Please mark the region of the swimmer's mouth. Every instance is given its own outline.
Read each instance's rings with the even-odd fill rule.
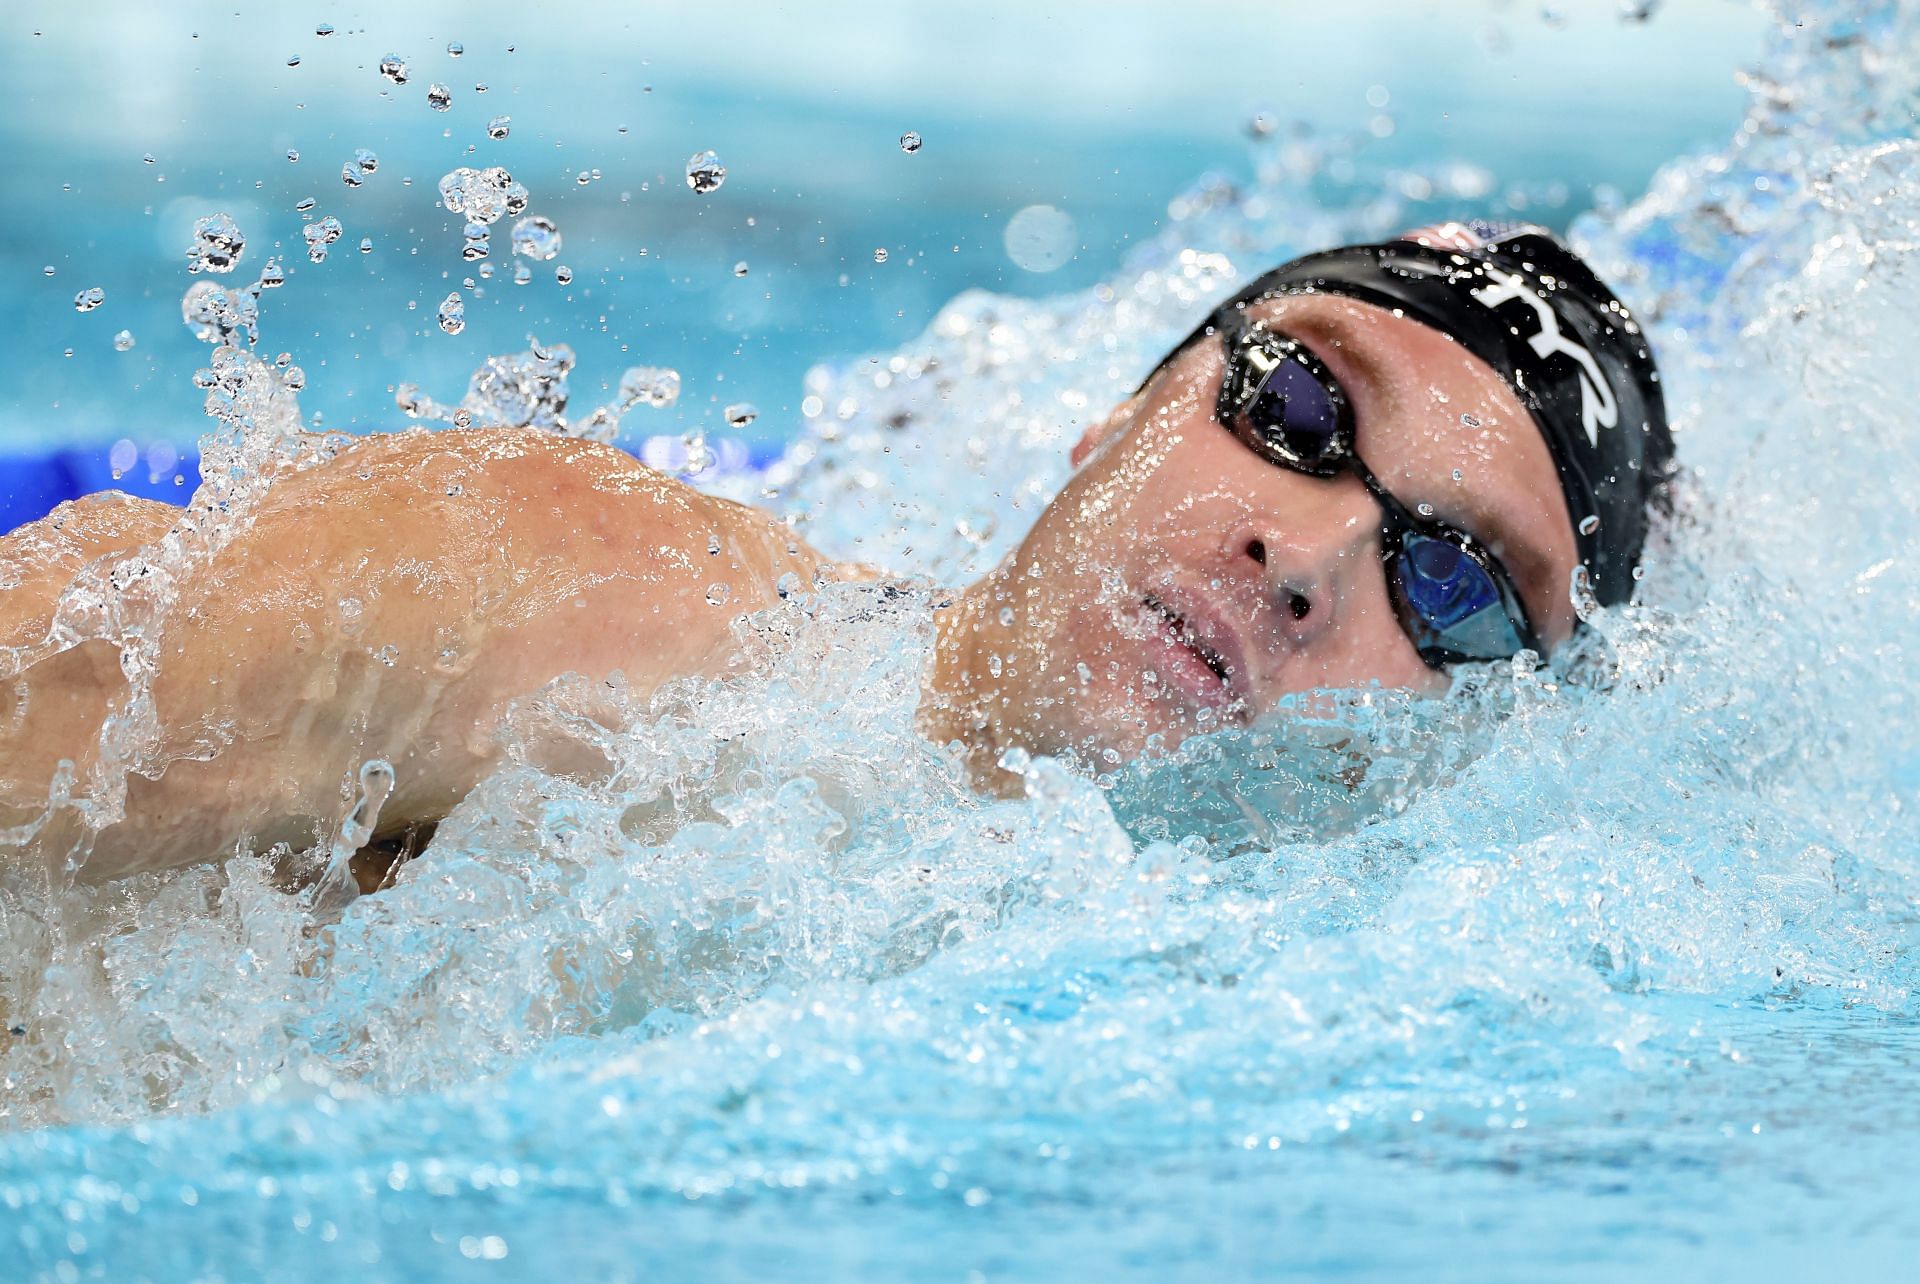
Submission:
[[[1144,605],[1160,619],[1171,643],[1197,658],[1222,688],[1230,688],[1232,667],[1227,658],[1204,641],[1184,617],[1152,594],[1147,594],[1142,600]]]

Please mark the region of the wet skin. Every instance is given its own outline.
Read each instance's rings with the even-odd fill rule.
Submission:
[[[1225,361],[1221,343],[1206,338],[1084,437],[1074,451],[1079,468],[1005,565],[964,594],[942,623],[930,734],[965,740],[982,777],[1005,746],[1072,756],[1093,767],[1139,755],[1156,736],[1170,749],[1196,730],[1243,722],[1286,696],[1316,689],[1382,686],[1441,692],[1448,680],[1423,662],[1397,620],[1381,558],[1381,510],[1356,476],[1323,480],[1262,461],[1213,418]],[[1358,452],[1391,494],[1479,537],[1504,564],[1548,648],[1569,636],[1576,622],[1567,591],[1576,560],[1574,534],[1550,454],[1529,415],[1492,369],[1438,331],[1367,304],[1330,296],[1296,296],[1255,305],[1249,315],[1311,348],[1345,388],[1354,408]]]
[[[612,449],[521,429],[372,437],[272,488],[252,525],[181,591],[167,617],[153,694],[161,735],[130,775],[125,817],[94,836],[80,874],[89,881],[220,857],[236,845],[327,843],[351,803],[353,773],[370,757],[392,761],[398,779],[379,826],[387,835],[441,818],[499,759],[493,731],[509,704],[567,673],[620,680],[637,697],[678,676],[720,673],[732,657],[730,621],[774,602],[780,575],[839,574],[768,515],[694,492]],[[1084,437],[1073,453],[1078,469],[1007,563],[941,608],[921,717],[929,739],[964,742],[983,788],[1007,784],[993,763],[1011,745],[1102,765],[1265,710],[1290,693],[1374,684],[1437,692],[1447,680],[1422,662],[1394,616],[1380,559],[1379,509],[1357,478],[1313,479],[1264,463],[1213,419],[1223,350],[1204,340]],[[1315,296],[1259,304],[1254,315],[1310,347],[1345,386],[1355,409],[1359,453],[1393,494],[1475,534],[1502,558],[1547,646],[1570,635],[1574,535],[1547,450],[1526,412],[1492,371],[1440,333],[1358,302]],[[164,534],[181,510],[109,494],[75,502],[0,541],[0,827],[32,824],[63,758],[86,779],[106,716],[128,691],[115,647],[101,640],[59,650],[47,643],[54,606],[76,572],[97,558],[129,555]],[[56,867],[84,836],[70,809],[11,850],[16,867]]]

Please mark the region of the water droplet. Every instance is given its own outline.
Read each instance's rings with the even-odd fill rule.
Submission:
[[[42,268],[43,276],[50,278],[55,275],[57,269],[52,265],[47,265]]]
[[[124,352],[132,350],[136,344],[135,338],[130,330],[122,329],[113,337],[113,345],[116,351]]]
[[[1259,110],[1246,123],[1246,131],[1249,136],[1256,139],[1268,137],[1277,129],[1279,122],[1276,114],[1267,110]]]
[[[264,288],[271,289],[283,285],[286,279],[286,274],[284,269],[276,259],[269,259],[263,267],[261,272],[259,284]]]
[[[359,148],[354,151],[352,163],[362,174],[371,175],[377,171],[379,164],[378,156],[369,149]]]
[[[733,274],[737,277],[746,277],[749,273],[749,266],[747,262],[743,260],[736,263],[733,268]]]
[[[874,249],[873,256],[875,264],[882,264],[886,262],[888,258],[888,252],[884,247]]]
[[[437,315],[438,323],[441,329],[449,335],[458,335],[465,327],[465,312],[463,296],[456,291],[449,294],[440,304]]]
[[[491,139],[498,140],[504,139],[509,136],[511,125],[510,116],[500,115],[489,120],[486,129],[487,134]]]
[[[1463,413],[1460,417],[1460,421],[1463,426],[1470,428],[1477,428],[1481,426],[1482,421],[1475,416],[1469,413]]]
[[[530,196],[527,189],[515,181],[506,169],[496,166],[478,170],[467,167],[458,167],[439,179],[438,189],[445,209],[477,222],[490,224],[507,214],[520,214],[525,208]]]
[[[365,181],[361,171],[350,161],[343,164],[341,175],[342,182],[350,188],[356,188]]]
[[[189,272],[204,270],[216,273],[231,272],[243,254],[246,240],[234,220],[227,213],[219,213],[198,219],[193,228],[194,239],[187,252]]]
[[[686,166],[686,178],[689,188],[700,194],[707,194],[721,188],[727,172],[714,150],[705,150],[690,156]]]
[[[462,43],[457,41],[452,41],[447,46],[446,52],[451,57],[456,58],[461,57],[464,53],[464,47]]]
[[[88,288],[75,295],[74,305],[77,311],[83,313],[92,311],[104,302],[105,294],[102,288],[97,286]]]
[[[731,599],[731,590],[729,586],[723,583],[717,582],[710,585],[707,590],[706,597],[708,604],[717,607],[725,604]]]
[[[373,242],[371,238],[363,238],[359,245],[360,251],[364,254],[371,253],[374,247]]]
[[[641,404],[657,408],[671,406],[676,402],[680,392],[681,380],[677,371],[670,368],[643,366],[629,369],[622,376],[618,387],[619,408],[623,410]]]
[[[427,94],[427,103],[434,110],[444,112],[450,109],[452,96],[451,91],[446,85],[437,82],[430,85]]]
[[[998,622],[1004,627],[1011,627],[1015,620],[1015,613],[1010,606],[1002,606],[997,613]]]
[[[1464,480],[1464,474],[1463,470],[1455,468],[1450,475],[1455,482],[1460,482]]]
[[[1596,515],[1589,515],[1581,520],[1578,526],[1579,533],[1583,535],[1592,535],[1599,531],[1601,524],[1600,518]]]
[[[388,54],[382,58],[379,64],[379,73],[395,85],[403,85],[408,81],[409,69],[407,63],[399,54]]]
[[[301,58],[297,55],[287,57],[286,64],[289,68],[298,67],[301,63]]]
[[[327,37],[333,34],[335,30],[333,24],[323,23],[314,28],[316,36],[323,38]]]
[[[487,82],[477,82],[474,87],[475,94],[484,94],[488,92],[489,86]]]
[[[462,251],[462,258],[470,262],[486,257],[490,252],[490,230],[488,224],[470,220],[463,229],[464,241]]]
[[[574,276],[572,268],[562,265],[555,269],[555,279],[557,283],[563,286],[570,284]]]
[[[281,383],[287,390],[296,392],[302,390],[306,385],[306,377],[303,369],[298,366],[289,366],[281,373]]]
[[[297,212],[306,213],[312,211],[317,205],[317,199],[310,196],[297,201],[294,208]]]
[[[917,153],[923,146],[922,136],[916,131],[910,130],[901,135],[899,142],[902,152],[909,154]]]
[[[527,285],[533,280],[533,273],[529,264],[522,262],[516,262],[513,271],[513,280],[516,285]]]
[[[156,163],[156,157],[151,153],[145,153],[142,158],[143,162],[148,165],[152,165]]]
[[[511,231],[512,253],[540,262],[550,261],[558,255],[562,247],[562,236],[553,221],[542,215],[529,215],[514,222]]]
[[[737,403],[726,406],[724,413],[726,420],[730,427],[740,429],[749,425],[757,419],[759,413],[756,407],[749,403]]]
[[[308,258],[315,263],[323,262],[327,256],[328,247],[337,242],[343,234],[343,226],[336,217],[327,216],[303,227],[302,232],[308,248]]]
[[[1435,510],[1432,504],[1423,502],[1416,505],[1416,510],[1419,516],[1423,518],[1430,518],[1434,516]]]
[[[300,158],[300,154],[298,150],[289,148],[286,153],[286,159],[291,163],[297,163]]]

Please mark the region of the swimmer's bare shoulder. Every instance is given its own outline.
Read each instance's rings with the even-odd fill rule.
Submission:
[[[767,514],[692,490],[609,447],[528,430],[375,436],[273,486],[251,525],[184,586],[169,613],[153,693],[163,745],[130,782],[127,818],[101,832],[84,869],[90,880],[211,858],[245,835],[256,845],[320,842],[346,806],[342,790],[364,760],[384,757],[396,767],[396,787],[382,814],[382,831],[442,817],[496,760],[495,726],[508,703],[571,671],[599,680],[618,672],[639,696],[675,677],[719,671],[731,654],[731,620],[774,601],[780,575],[811,576],[824,562]],[[109,701],[125,692],[114,650],[103,642],[33,659],[66,579],[93,557],[132,550],[162,534],[181,510],[114,497],[92,497],[0,541],[0,573],[25,589],[0,596],[0,651],[0,723],[0,825],[19,824],[43,803],[59,759],[90,763]],[[50,831],[40,848],[72,840]]]

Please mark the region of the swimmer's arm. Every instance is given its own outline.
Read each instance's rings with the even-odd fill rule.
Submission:
[[[609,448],[538,433],[501,431],[375,437],[275,486],[250,527],[184,588],[168,617],[153,697],[164,735],[130,780],[127,819],[101,833],[86,870],[92,878],[219,857],[239,838],[304,846],[331,840],[362,762],[385,758],[397,774],[379,829],[388,832],[441,817],[498,759],[494,730],[506,705],[568,671],[601,680],[618,671],[638,696],[675,676],[718,669],[727,656],[731,618],[769,602],[782,572],[810,575],[818,560],[763,514],[696,494]]]

